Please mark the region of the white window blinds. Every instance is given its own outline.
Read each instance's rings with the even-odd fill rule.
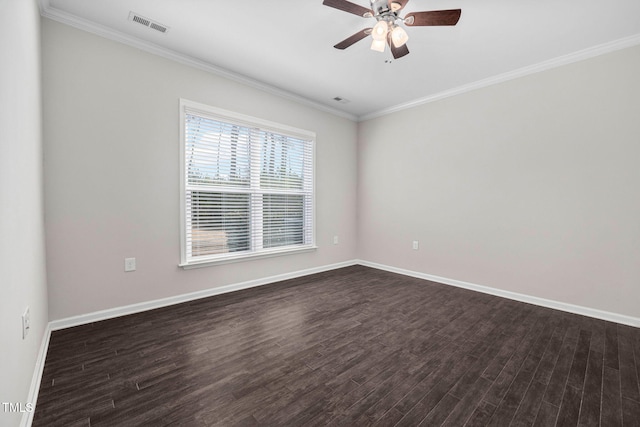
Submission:
[[[190,264],[238,258],[253,255],[270,254],[313,247],[314,243],[313,204],[314,135],[289,128],[227,112],[223,115],[216,110],[207,111],[203,106],[193,107],[183,101],[182,111],[183,141],[183,264]]]

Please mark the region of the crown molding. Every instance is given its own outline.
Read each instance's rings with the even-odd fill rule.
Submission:
[[[640,33],[632,36],[616,40],[598,45],[572,53],[485,79],[474,82],[421,98],[363,115],[358,117],[358,121],[360,122],[384,116],[397,112],[468,92],[540,72],[588,59],[623,49],[635,46],[640,44]]]
[[[139,49],[216,75],[245,85],[295,102],[354,121],[361,122],[395,113],[450,97],[522,77],[595,57],[640,44],[640,34],[634,35],[598,45],[552,59],[477,81],[424,97],[358,116],[309,99],[281,88],[267,84],[209,63],[134,37],[51,7],[50,0],[38,0],[41,16]]]
[[[141,40],[137,38],[54,8],[50,7],[50,0],[38,0],[39,7],[41,16],[58,22],[141,50],[191,67],[196,68],[239,83],[313,108],[322,111],[354,121],[358,121],[358,116],[331,107],[303,97],[278,87],[267,84],[235,72],[219,67],[212,64],[155,44]]]

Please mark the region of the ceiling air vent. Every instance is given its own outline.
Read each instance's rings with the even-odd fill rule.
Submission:
[[[136,13],[131,11],[128,19],[133,22],[135,22],[162,33],[166,33],[169,29],[169,27],[142,16]]]
[[[150,28],[151,28],[158,31],[164,33],[169,29],[165,26],[161,26],[153,22],[150,24]]]

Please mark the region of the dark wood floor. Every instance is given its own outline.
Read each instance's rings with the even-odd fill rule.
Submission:
[[[512,426],[640,425],[640,329],[579,316],[360,266],[356,266],[55,332],[51,338],[33,426],[134,426],[138,425],[233,426],[335,425],[426,426]]]

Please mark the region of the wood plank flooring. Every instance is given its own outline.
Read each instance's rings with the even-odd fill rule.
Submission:
[[[59,331],[52,333],[34,418],[33,426],[236,426],[439,426],[640,426],[640,329],[575,315],[360,266],[355,266]]]

